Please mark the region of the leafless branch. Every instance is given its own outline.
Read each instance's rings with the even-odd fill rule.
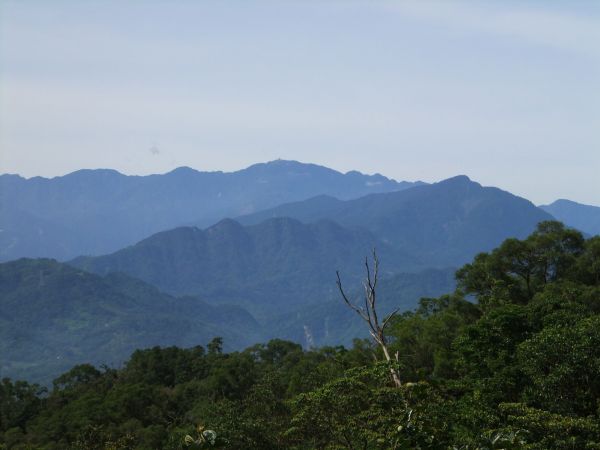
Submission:
[[[381,326],[382,331],[385,330],[386,327],[389,322],[400,310],[400,308],[398,308],[395,310],[386,317],[383,322],[382,327]]]
[[[349,300],[344,291],[342,285],[340,276],[339,271],[336,271],[337,279],[337,283],[336,283],[345,303],[358,314],[366,321],[370,323],[370,318],[368,314],[368,308],[366,314],[363,309],[356,306]]]
[[[365,258],[366,279],[363,283],[364,291],[364,308],[354,305],[348,298],[343,289],[339,271],[336,271],[338,288],[346,305],[356,312],[368,325],[370,334],[375,341],[381,348],[387,361],[391,362],[391,357],[388,348],[384,332],[387,325],[399,310],[397,309],[387,316],[381,325],[379,321],[376,309],[376,288],[378,279],[379,267],[379,261],[377,257],[375,249],[373,249],[373,271],[371,271],[368,258]],[[391,365],[390,371],[394,384],[398,387],[402,386],[398,371]],[[396,352],[396,362],[400,357]]]

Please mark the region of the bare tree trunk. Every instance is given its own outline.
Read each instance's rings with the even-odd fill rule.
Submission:
[[[398,311],[398,308],[385,318],[381,324],[379,320],[376,309],[376,288],[378,277],[379,262],[375,250],[373,250],[373,256],[374,266],[372,276],[367,257],[365,260],[365,264],[367,276],[363,284],[365,292],[364,303],[364,307],[353,304],[346,295],[343,289],[339,272],[336,272],[337,278],[337,285],[345,303],[361,317],[368,325],[370,334],[375,341],[381,348],[387,361],[391,363],[393,362],[388,349],[384,332],[386,327],[390,320]],[[396,387],[401,387],[401,382],[400,375],[397,369],[390,365],[391,377]],[[398,355],[396,355],[396,362],[398,359]]]
[[[397,370],[392,366],[390,366],[390,370],[393,381],[397,388],[401,386],[401,382],[399,374]],[[382,340],[384,341],[379,343],[383,351],[384,355],[386,359],[389,363],[392,363],[392,357],[391,359],[387,346],[387,342],[386,344],[385,339],[382,335]],[[396,360],[397,362],[397,357]]]

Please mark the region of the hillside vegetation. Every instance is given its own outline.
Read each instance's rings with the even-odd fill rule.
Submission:
[[[422,300],[417,309],[397,317],[388,329],[392,350],[398,353],[397,368],[402,376],[402,387],[394,388],[378,350],[365,341],[356,341],[352,348],[326,347],[305,352],[298,344],[277,340],[231,353],[223,352],[220,338],[205,346],[186,349],[157,347],[134,352],[123,369],[79,365],[60,376],[46,396],[39,386],[4,379],[0,389],[0,440],[7,449],[184,449],[186,440],[198,448],[259,449],[536,449],[599,449],[600,441],[600,238],[583,239],[582,235],[555,222],[543,222],[526,240],[508,239],[491,252],[480,254],[457,272],[457,290],[450,294]]]
[[[133,350],[158,345],[192,346],[199,343],[206,344],[217,334],[227,339],[228,349],[238,349],[260,341],[263,337],[260,327],[253,317],[241,308],[227,305],[210,305],[198,298],[177,298],[164,294],[153,287],[123,274],[115,273],[102,277],[50,260],[21,259],[13,262],[0,264],[0,376],[25,378],[31,381],[45,382],[78,363],[84,362],[114,366],[124,362]]]
[[[155,345],[189,347],[208,344],[215,336],[224,337],[224,350],[233,351],[277,337],[293,340],[308,347],[317,345],[351,343],[354,338],[366,336],[366,332],[358,320],[341,304],[336,296],[296,302],[282,294],[282,302],[288,301],[289,305],[271,307],[270,318],[259,321],[245,309],[226,302],[206,301],[198,296],[176,297],[163,293],[153,286],[119,272],[113,272],[103,276],[93,274],[53,260],[41,259],[22,259],[0,265],[0,378],[8,376],[49,385],[54,378],[76,364],[87,363],[119,367],[136,348],[147,348]],[[412,309],[422,296],[438,295],[453,288],[454,282],[450,271],[429,270],[418,274],[400,274],[381,280],[382,291],[386,298],[382,305],[385,311],[399,307],[404,311]],[[330,273],[332,287],[334,274]]]
[[[323,221],[313,224],[304,224],[294,219],[279,218],[268,220],[257,225],[244,227],[234,220],[226,219],[204,230],[193,227],[180,228],[156,234],[136,244],[109,255],[96,257],[81,257],[69,262],[74,266],[102,275],[114,272],[123,272],[140,279],[174,295],[202,295],[215,301],[239,303],[261,317],[289,311],[307,303],[314,302],[335,287],[333,281],[336,269],[342,270],[355,279],[363,272],[359,262],[376,246],[387,262],[390,273],[419,268],[420,264],[415,259],[383,243],[366,230],[344,228],[332,221]]]

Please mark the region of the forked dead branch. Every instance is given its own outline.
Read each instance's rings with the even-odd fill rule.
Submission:
[[[356,312],[368,325],[370,334],[378,345],[380,346],[387,361],[391,363],[392,359],[389,352],[385,335],[385,329],[391,319],[399,310],[399,308],[395,310],[384,318],[382,322],[379,321],[376,306],[377,297],[376,292],[379,268],[379,261],[374,248],[372,253],[373,261],[373,271],[369,265],[368,257],[365,258],[366,279],[363,281],[364,293],[364,306],[359,306],[350,301],[343,288],[339,271],[336,271],[338,288],[346,305]],[[392,364],[390,370],[393,382],[398,387],[402,386],[399,372]],[[396,353],[395,357],[396,363],[398,360],[398,356]]]

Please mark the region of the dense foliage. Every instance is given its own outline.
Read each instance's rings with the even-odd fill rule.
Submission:
[[[277,340],[233,353],[223,353],[221,339],[215,339],[205,348],[154,348],[136,351],[122,370],[79,365],[55,380],[53,387],[47,394],[37,386],[5,379],[0,386],[0,443],[10,449],[171,449],[182,448],[283,449],[600,449],[600,237],[587,239],[555,222],[544,222],[525,240],[509,239],[492,252],[481,254],[457,272],[458,289],[452,294],[421,301],[419,308],[396,318],[388,331],[403,383],[401,388],[392,387],[388,368],[374,347],[364,341],[356,341],[352,349],[329,347],[308,351],[293,343]]]

